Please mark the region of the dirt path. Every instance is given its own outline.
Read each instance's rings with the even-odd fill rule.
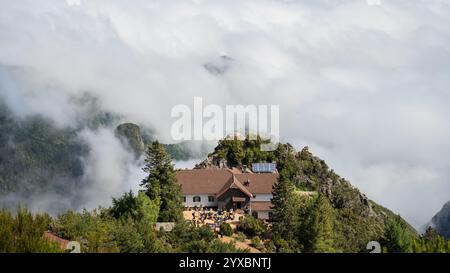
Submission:
[[[234,244],[236,248],[244,250],[249,250],[250,253],[262,253],[259,250],[251,246],[251,242],[248,239],[243,242],[239,241],[234,238],[226,236],[222,237],[224,238],[220,238],[221,241],[225,243],[229,243],[233,241],[234,239],[235,243],[236,244]]]

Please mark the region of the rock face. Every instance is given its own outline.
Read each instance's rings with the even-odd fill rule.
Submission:
[[[436,229],[439,234],[444,237],[448,239],[450,238],[450,201],[443,206],[443,207],[432,219],[428,225],[427,223],[427,227],[430,226]]]
[[[140,127],[138,125],[130,123],[126,123],[119,125],[116,129],[116,135],[120,138],[122,142],[130,148],[134,153],[136,157],[137,158],[138,158],[144,153],[145,147],[144,141],[142,136],[141,133]]]
[[[347,180],[341,177],[328,168],[327,164],[323,160],[309,152],[308,146],[298,153],[297,158],[301,167],[294,181],[298,185],[302,185],[309,189],[314,189],[319,191],[329,199],[334,208],[351,210],[357,214],[364,217],[377,217],[376,213],[370,200]]]
[[[230,168],[234,167],[230,165],[227,160],[220,157],[216,155],[211,155],[213,156],[208,156],[208,158],[200,163],[196,165],[194,169],[216,169],[226,168]]]
[[[207,71],[213,75],[222,75],[226,73],[230,68],[234,60],[230,57],[226,56],[221,56],[220,58],[211,62],[205,64],[204,67]]]

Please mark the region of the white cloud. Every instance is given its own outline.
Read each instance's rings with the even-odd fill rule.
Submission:
[[[80,136],[89,146],[91,150],[85,164],[86,169],[85,174],[85,179],[87,184],[81,196],[86,202],[78,202],[85,205],[89,209],[95,208],[100,205],[106,206],[111,203],[111,198],[120,196],[125,192],[132,190],[135,192],[139,189],[140,182],[144,176],[141,165],[134,161],[134,156],[131,152],[127,151],[111,130],[107,129],[101,129],[95,132],[89,131],[82,132]]]
[[[81,5],[81,0],[66,0],[67,5],[72,6],[77,6]]]

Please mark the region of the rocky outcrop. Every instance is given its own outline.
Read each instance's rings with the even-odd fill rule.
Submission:
[[[131,123],[126,123],[119,125],[116,129],[116,136],[135,154],[136,158],[138,158],[144,153],[145,147],[144,141],[142,136],[141,133],[140,127],[138,125]]]
[[[365,194],[361,193],[358,189],[352,186],[349,182],[344,179],[340,178],[336,179],[327,178],[324,182],[320,183],[320,192],[326,196],[331,202],[335,208],[342,209],[351,209],[359,215],[366,217],[370,217],[377,216],[373,209],[370,201]]]
[[[213,154],[213,155],[208,156],[208,158],[200,163],[196,165],[194,169],[216,169],[226,168],[230,168],[234,167],[230,165],[227,160],[222,158],[218,156]]]
[[[222,75],[226,73],[230,68],[234,60],[231,57],[227,56],[221,56],[219,59],[209,62],[204,65],[204,67],[207,71],[213,75]]]

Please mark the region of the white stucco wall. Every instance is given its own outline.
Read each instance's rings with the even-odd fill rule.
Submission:
[[[273,196],[272,194],[254,194],[255,197],[254,198],[253,197],[251,201],[261,202],[264,201],[271,201],[271,200]]]
[[[186,199],[186,201],[184,204],[185,207],[196,207],[194,206],[201,207],[199,206],[208,207],[217,207],[218,205],[216,197],[214,202],[208,202],[208,196],[210,195],[185,195]],[[272,194],[255,194],[255,198],[251,198],[253,199],[250,201],[263,202],[270,202],[273,196]],[[195,196],[200,196],[201,200],[201,202],[193,202],[193,197]]]
[[[258,216],[258,219],[268,220],[269,218],[269,212],[264,211],[264,212],[259,211],[257,212]]]
[[[216,197],[214,202],[208,202],[208,196],[210,195],[185,195],[186,199],[186,201],[184,204],[185,207],[196,207],[194,206],[201,207],[199,206],[208,207],[217,207],[217,201]],[[201,200],[201,202],[193,202],[193,197],[195,196],[200,196]],[[212,194],[211,196],[213,196]]]

